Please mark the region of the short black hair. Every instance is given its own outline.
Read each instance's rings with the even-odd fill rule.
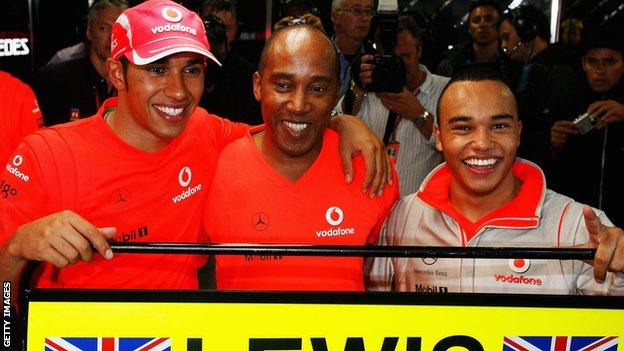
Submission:
[[[497,10],[499,17],[502,15],[502,10],[501,6],[497,1],[493,0],[475,0],[470,3],[468,14],[470,19],[470,13],[475,9],[478,7],[485,6],[493,7]]]
[[[583,38],[581,44],[581,52],[584,57],[590,49],[609,49],[619,51],[624,56],[624,44],[621,39],[624,34],[622,30],[618,30],[614,28],[602,28]]]
[[[483,65],[474,65],[463,69],[454,74],[453,76],[443,89],[438,100],[436,111],[436,123],[440,123],[440,106],[443,96],[451,85],[458,82],[471,81],[471,82],[490,81],[494,81],[500,83],[512,91],[504,79],[500,71],[496,70],[489,66]]]

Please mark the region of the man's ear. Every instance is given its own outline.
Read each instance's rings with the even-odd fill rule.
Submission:
[[[89,23],[86,28],[85,35],[85,36],[91,43],[93,40],[91,33],[91,26]]]
[[[258,71],[256,71],[253,75],[253,91],[255,99],[260,102],[261,100],[261,79],[260,75]]]
[[[113,58],[108,58],[107,60],[108,78],[111,83],[118,91],[126,89],[126,76],[124,70],[123,65],[120,61],[112,59]]]
[[[332,23],[335,23],[336,21],[336,16],[338,15],[338,11],[336,9],[332,8],[331,11],[330,15],[331,17]]]
[[[442,145],[440,139],[440,129],[438,124],[436,122],[434,125],[434,133],[436,140],[436,148],[439,152],[443,152]]]

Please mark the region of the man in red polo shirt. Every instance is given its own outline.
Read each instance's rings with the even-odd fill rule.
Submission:
[[[446,162],[432,171],[417,193],[403,198],[394,209],[379,240],[380,245],[490,247],[561,247],[582,246],[598,249],[592,265],[581,261],[569,261],[526,259],[382,258],[375,259],[368,277],[369,289],[429,292],[467,292],[561,294],[624,294],[624,231],[613,226],[605,214],[547,189],[542,171],[534,164],[515,157],[521,130],[515,99],[508,87],[492,72],[476,68],[464,71],[453,78],[442,94],[438,106],[439,123],[435,128],[438,149],[443,152]]]
[[[124,11],[113,26],[111,58],[107,61],[110,80],[118,91],[118,99],[107,100],[95,116],[40,131],[25,138],[12,156],[15,171],[6,170],[0,174],[0,181],[10,181],[16,191],[0,201],[0,280],[17,282],[28,260],[45,261],[39,287],[197,289],[197,258],[191,255],[143,255],[117,254],[114,259],[108,240],[124,242],[197,242],[203,207],[219,153],[225,144],[245,134],[247,126],[233,124],[196,107],[202,92],[207,58],[217,61],[210,52],[202,21],[197,14],[172,1],[151,0]],[[91,246],[95,247],[99,254],[92,254]]]
[[[327,128],[340,86],[338,77],[339,65],[337,55],[330,40],[319,30],[309,25],[299,25],[284,28],[274,33],[266,45],[261,58],[259,69],[254,75],[254,94],[260,102],[265,125],[264,130],[253,132],[227,146],[221,153],[209,195],[204,219],[207,232],[212,243],[293,244],[330,245],[363,245],[373,243],[383,222],[398,194],[396,176],[392,187],[385,190],[382,197],[372,197],[361,192],[358,185],[364,168],[363,160],[358,157],[354,161],[357,177],[355,184],[345,184],[340,177],[341,170],[337,134]],[[305,290],[363,290],[363,258],[350,257],[237,256],[222,256],[216,257],[216,280],[218,289]]]

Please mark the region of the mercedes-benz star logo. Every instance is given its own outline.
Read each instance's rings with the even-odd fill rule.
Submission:
[[[131,198],[131,196],[128,190],[121,188],[119,188],[112,193],[110,199],[110,204],[116,206],[120,206],[128,204]]]
[[[267,214],[263,212],[256,212],[252,217],[251,222],[251,226],[257,231],[263,231],[267,229],[270,223],[270,222],[269,218]]]

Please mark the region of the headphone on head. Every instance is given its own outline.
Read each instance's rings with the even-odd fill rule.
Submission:
[[[531,42],[539,35],[538,20],[545,15],[531,5],[523,5],[510,11],[509,16],[509,20],[522,42]]]

